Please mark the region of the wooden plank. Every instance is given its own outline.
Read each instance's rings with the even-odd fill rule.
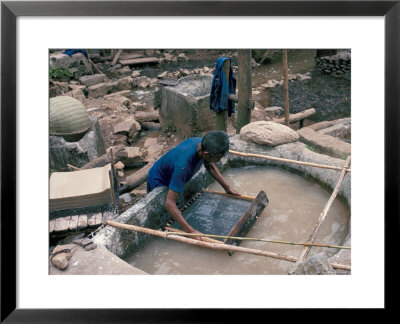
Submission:
[[[135,59],[123,60],[120,59],[119,63],[122,65],[131,65],[146,64],[155,63],[159,63],[159,59],[155,57],[146,57],[144,58],[139,58]]]
[[[113,59],[111,63],[111,66],[115,65],[115,64],[120,56],[123,50],[122,49],[118,49],[118,50]]]
[[[312,108],[305,110],[305,111],[294,114],[290,114],[289,117],[289,123],[292,124],[310,117],[316,113],[316,110],[313,108]],[[284,124],[285,122],[285,118],[281,118],[279,119],[273,119],[273,122],[278,123]]]
[[[142,58],[144,57],[144,55],[137,53],[125,53],[124,51],[124,53],[120,55],[120,60],[126,60]]]
[[[56,219],[55,222],[54,228],[54,232],[64,232],[68,231],[69,226],[70,216],[66,217],[61,217]]]
[[[102,213],[94,213],[96,214],[92,214],[88,215],[87,222],[89,227],[95,227],[101,225],[102,221]]]
[[[78,230],[85,229],[87,226],[87,215],[79,215],[78,224]]]
[[[95,221],[95,214],[88,214],[87,217],[87,223],[88,227],[94,227]]]
[[[115,213],[112,211],[106,211],[102,213],[102,223],[106,223],[108,220],[112,220],[115,216]]]
[[[79,217],[78,215],[74,215],[73,217],[72,215],[70,221],[69,226],[69,230],[72,231],[76,231],[78,227],[78,223]]]
[[[265,192],[264,191],[260,191],[256,198],[252,202],[246,211],[241,217],[234,227],[231,230],[227,236],[245,236],[254,224],[258,217],[267,205],[269,201]],[[234,241],[229,239],[225,239],[223,243],[228,244],[239,245],[241,241]]]
[[[52,233],[54,230],[55,220],[50,220],[49,225],[49,233]]]

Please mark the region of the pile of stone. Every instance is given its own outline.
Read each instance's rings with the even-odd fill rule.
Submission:
[[[158,77],[159,79],[170,78],[175,79],[188,76],[191,75],[197,74],[202,75],[207,75],[205,74],[211,75],[213,74],[215,69],[205,66],[202,68],[196,68],[192,70],[186,69],[180,69],[176,71],[172,72],[165,71],[159,74]]]
[[[341,52],[333,56],[315,57],[315,70],[323,74],[328,74],[336,76],[341,76],[351,72],[351,52]]]
[[[283,77],[279,80],[273,79],[267,81],[269,82],[262,84],[257,88],[255,89],[261,90],[278,86],[282,86],[284,82]],[[312,73],[308,72],[304,74],[289,74],[288,77],[288,81],[291,82],[298,81],[302,81],[306,80],[311,79],[311,74]]]

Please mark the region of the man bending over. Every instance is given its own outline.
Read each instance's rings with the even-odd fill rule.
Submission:
[[[147,191],[148,193],[157,187],[166,186],[169,188],[165,203],[165,207],[168,212],[179,225],[188,233],[200,233],[188,224],[180,212],[176,204],[178,196],[184,192],[184,186],[199,169],[203,163],[207,171],[217,180],[227,193],[235,195],[241,195],[232,188],[225,180],[215,164],[229,151],[229,140],[227,134],[222,131],[213,131],[206,134],[203,138],[199,137],[193,137],[186,140],[165,154],[158,160],[154,164],[148,173],[147,184]]]

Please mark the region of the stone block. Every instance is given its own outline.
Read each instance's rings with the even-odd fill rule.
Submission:
[[[177,131],[180,135],[189,137],[194,136],[199,132],[213,130],[215,129],[216,119],[216,114],[210,108],[209,102],[212,78],[210,75],[191,75],[180,79],[176,86],[166,86],[161,89],[161,104],[159,112],[161,127],[165,128],[172,123],[176,126]]]
[[[88,87],[88,98],[92,98],[97,99],[95,98],[103,97],[110,93],[115,85],[116,84],[111,82],[109,83],[102,83],[96,84],[92,86]]]
[[[83,84],[88,87],[102,83],[104,83],[106,78],[106,75],[104,74],[95,74],[93,75],[86,75],[79,78],[80,83]]]

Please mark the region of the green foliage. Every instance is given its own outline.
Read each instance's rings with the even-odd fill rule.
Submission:
[[[194,54],[197,52],[193,49],[187,49],[183,51],[186,55]]]
[[[166,126],[164,127],[162,132],[166,134],[170,133],[174,133],[177,132],[178,129],[175,124],[172,120],[169,120]]]
[[[316,148],[310,145],[306,145],[307,149],[311,150],[309,151],[317,152]]]
[[[51,79],[55,79],[60,80],[66,78],[70,79],[69,78],[73,75],[72,74],[68,69],[58,68],[60,67],[54,67],[56,68],[51,68],[49,72],[49,78]]]

